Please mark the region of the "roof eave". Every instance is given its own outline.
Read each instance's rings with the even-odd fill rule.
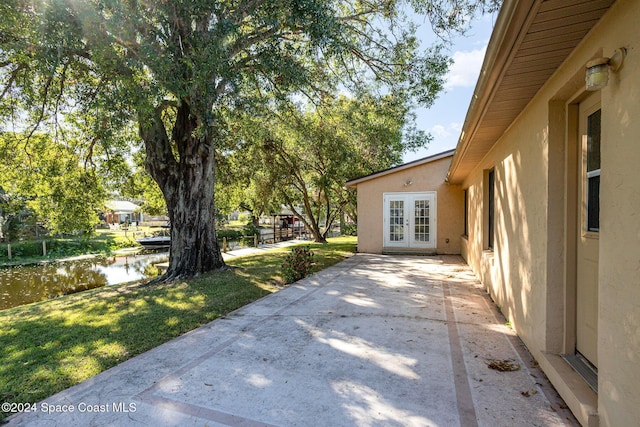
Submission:
[[[456,148],[455,154],[446,177],[446,181],[453,184],[461,184],[465,177],[458,173],[458,167],[467,150],[481,118],[490,102],[513,52],[522,31],[526,30],[524,25],[534,8],[539,7],[541,0],[506,1],[502,6],[495,24],[487,49],[479,77],[470,103]]]
[[[514,0],[504,3],[496,22],[481,71],[464,123],[453,159],[447,175],[447,182],[460,185],[473,172],[546,84],[560,68],[610,8],[617,0],[585,0],[566,2],[562,0]]]
[[[348,187],[355,188],[359,184],[366,181],[384,176],[393,173],[401,172],[400,171],[430,163],[442,159],[453,156],[456,150],[447,150],[447,151],[426,157],[391,168],[347,181],[345,185]]]

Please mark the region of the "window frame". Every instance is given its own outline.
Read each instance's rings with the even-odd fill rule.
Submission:
[[[602,109],[600,107],[587,116],[587,127],[586,131],[587,137],[587,145],[585,148],[585,161],[584,165],[585,169],[584,179],[586,208],[584,225],[586,233],[599,233],[600,229],[599,225],[600,219],[600,198],[601,164],[601,134],[602,130],[601,123],[601,115]],[[592,139],[592,118],[597,118],[597,144],[591,144]],[[597,145],[597,154],[591,149]],[[589,170],[590,166],[594,168]]]
[[[469,229],[468,225],[469,219],[469,193],[468,195],[469,190],[464,188],[463,192],[464,196],[464,227],[463,236],[468,237],[468,231]]]
[[[486,207],[486,218],[485,229],[486,233],[485,246],[486,250],[494,251],[495,247],[495,167],[490,169],[486,170],[486,189],[485,193]]]

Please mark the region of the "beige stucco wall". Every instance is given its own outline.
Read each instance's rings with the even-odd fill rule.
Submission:
[[[437,243],[436,252],[442,254],[460,254],[460,236],[463,232],[464,196],[461,187],[447,184],[443,181],[451,161],[451,156],[422,165],[392,173],[362,182],[357,185],[358,221],[358,252],[381,253],[383,249],[383,192],[416,192],[433,191],[437,192]],[[406,181],[414,183],[405,187]]]
[[[603,129],[602,165],[603,173],[601,180],[601,222],[599,287],[600,303],[599,344],[598,355],[600,362],[600,419],[607,425],[631,425],[640,421],[640,176],[639,172],[640,158],[640,34],[638,28],[640,21],[640,2],[629,0],[620,2],[611,12],[601,31],[610,33],[601,40],[603,51],[608,53],[621,46],[626,46],[629,51],[624,66],[613,78],[609,86],[602,91],[603,115],[603,122],[608,124]]]
[[[546,177],[547,172],[545,159],[547,138],[546,123],[546,105],[539,103],[529,108],[529,113],[512,126],[500,143],[491,151],[482,164],[464,184],[468,187],[470,206],[469,213],[468,262],[479,275],[503,313],[514,325],[519,335],[525,338],[528,345],[540,348],[544,342],[544,312],[546,296],[545,282],[546,272],[546,198],[547,194]],[[495,168],[495,208],[496,216],[494,240],[494,251],[485,251],[485,192],[486,170]]]
[[[571,105],[579,101],[584,85],[584,66],[591,58],[612,55],[615,49],[624,46],[628,52],[623,68],[610,76],[609,85],[601,91],[602,111],[602,162],[600,214],[601,219],[599,272],[598,379],[597,411],[601,426],[637,425],[640,418],[640,173],[640,38],[637,25],[640,20],[640,2],[633,0],[619,0],[552,77],[463,184],[469,193],[469,238],[461,240],[461,252],[479,276],[505,315],[538,360],[548,353],[572,352],[575,325],[571,276],[571,269],[575,267],[568,236],[573,220],[566,215],[567,144],[570,137],[576,108]],[[484,208],[486,171],[495,166],[496,188],[496,212],[495,251],[485,251]]]

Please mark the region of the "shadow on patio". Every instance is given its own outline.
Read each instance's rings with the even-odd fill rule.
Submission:
[[[135,402],[136,413],[90,413],[57,414],[43,418],[43,414],[25,414],[10,421],[15,424],[130,424],[139,422],[158,425],[205,424],[240,426],[376,425],[393,426],[522,426],[578,425],[513,332],[509,329],[463,260],[455,256],[427,257],[389,256],[360,254],[155,349],[49,399],[53,402]],[[488,368],[491,360],[518,366],[518,370],[502,372]]]

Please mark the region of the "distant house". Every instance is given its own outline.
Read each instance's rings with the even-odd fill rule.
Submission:
[[[128,224],[143,222],[143,215],[140,211],[140,206],[137,205],[129,201],[121,200],[110,200],[105,203],[105,211],[104,216],[107,224]]]
[[[358,248],[359,252],[378,253],[460,254],[460,236],[463,231],[463,218],[464,195],[461,187],[449,185],[444,180],[455,151],[452,150],[346,182],[348,187],[357,188],[358,232]]]
[[[388,204],[401,199],[413,203],[413,196],[402,197],[404,183],[423,192],[434,192],[439,181],[461,190],[464,203],[446,215],[464,218],[457,247],[583,426],[640,426],[640,177],[640,0],[515,0],[504,3],[490,41],[483,66],[453,158],[442,176],[436,164],[406,165],[396,168],[397,180],[393,189],[383,180],[358,183],[359,250],[377,252],[395,241],[390,226],[401,223],[394,209],[402,211],[402,203]],[[438,192],[437,237],[436,252],[440,251],[443,215]],[[387,215],[392,221],[382,227],[381,219]],[[381,234],[392,239],[374,242]],[[381,201],[387,191],[391,197]],[[411,172],[424,171],[419,177]]]

